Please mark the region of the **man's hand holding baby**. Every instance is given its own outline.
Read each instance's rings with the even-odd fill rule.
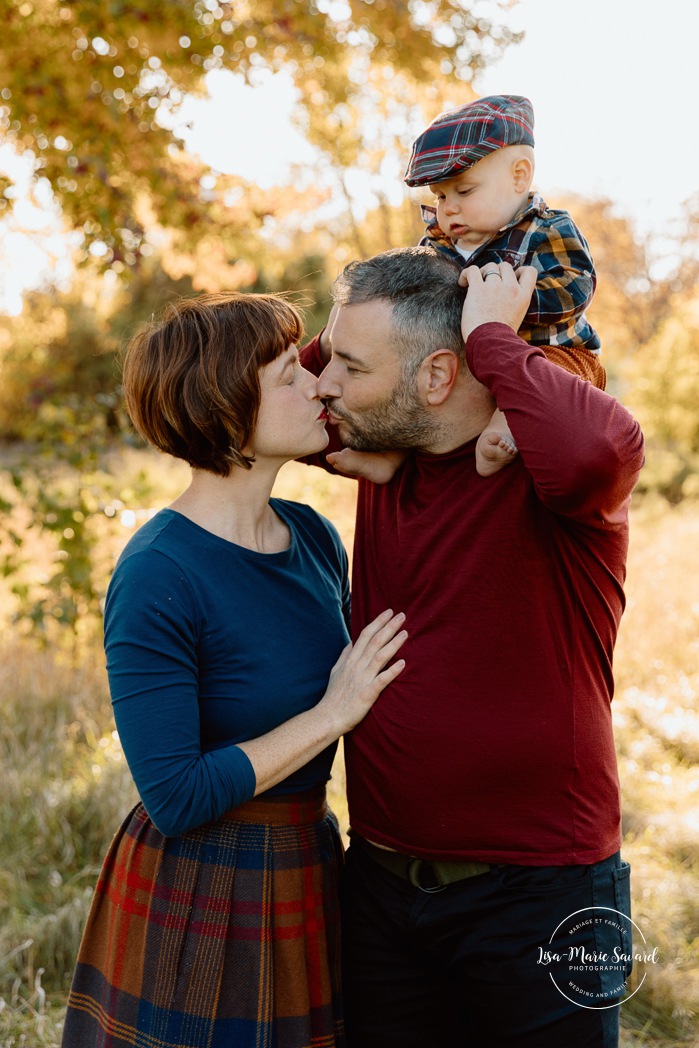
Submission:
[[[491,262],[480,269],[476,266],[465,268],[460,275],[459,283],[468,288],[462,315],[462,334],[465,341],[474,329],[484,323],[497,322],[506,324],[517,332],[530,305],[537,278],[537,270],[531,266],[524,266],[515,271],[509,263],[504,262],[497,265]]]

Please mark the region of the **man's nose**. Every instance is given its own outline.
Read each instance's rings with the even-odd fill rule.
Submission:
[[[332,359],[327,365],[319,377],[318,382],[318,396],[323,399],[333,399],[341,396],[342,390],[338,377],[339,373],[337,368]]]

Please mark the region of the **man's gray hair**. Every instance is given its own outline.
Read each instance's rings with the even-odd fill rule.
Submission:
[[[424,359],[437,349],[451,349],[463,360],[463,341],[461,333],[461,316],[466,290],[458,285],[460,266],[426,247],[407,247],[393,249],[365,260],[350,263],[335,281],[332,290],[334,302],[340,306],[365,303],[375,300],[386,300],[393,304],[392,321],[397,343],[396,348],[401,355],[406,373],[415,375]]]

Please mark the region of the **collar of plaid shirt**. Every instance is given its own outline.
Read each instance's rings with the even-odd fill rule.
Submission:
[[[528,200],[510,222],[499,230],[487,241],[474,250],[479,251],[495,238],[500,236],[508,230],[518,225],[525,219],[543,216],[549,207],[538,192],[531,192],[528,196]],[[425,223],[427,232],[432,240],[446,245],[453,246],[453,240],[439,227],[437,219],[437,208],[432,205],[422,204],[421,209],[422,219]]]

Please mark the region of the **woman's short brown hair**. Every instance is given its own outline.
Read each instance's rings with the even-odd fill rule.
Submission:
[[[126,408],[137,431],[155,447],[185,461],[192,466],[226,477],[234,465],[250,468],[253,458],[243,452],[252,440],[260,403],[259,369],[275,359],[303,335],[302,319],[296,309],[283,298],[272,294],[233,293],[208,295],[172,303],[166,308],[161,321],[149,324],[130,341],[124,361],[123,383]]]

